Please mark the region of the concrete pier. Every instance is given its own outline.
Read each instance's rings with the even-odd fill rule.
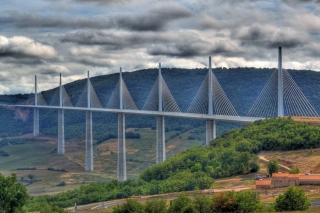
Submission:
[[[34,108],[33,111],[34,115],[33,124],[33,136],[38,136],[39,134],[39,110],[38,108]]]
[[[118,152],[117,171],[117,177],[119,181],[123,181],[127,180],[126,165],[126,152],[125,133],[125,114],[123,113],[119,113],[118,116]]]
[[[283,117],[284,115],[284,102],[283,85],[283,80],[282,63],[282,50],[280,46],[278,49],[278,117]]]
[[[85,171],[92,172],[93,170],[93,145],[92,128],[92,113],[91,111],[87,111],[86,114],[86,144],[85,161]]]
[[[216,137],[216,124],[215,120],[207,120],[206,123],[206,146],[209,146],[211,141],[215,139]]]
[[[64,111],[63,109],[59,109],[58,112],[58,154],[64,154],[65,152],[65,145],[64,128]],[[62,107],[63,107],[62,87],[62,82],[61,73],[60,74],[60,79],[59,96],[59,106]]]
[[[156,144],[156,163],[160,163],[165,161],[166,160],[165,145],[165,121],[164,116],[157,116],[157,127]]]
[[[58,111],[58,154],[64,154],[65,152],[65,145],[64,128],[64,110],[60,109]]]

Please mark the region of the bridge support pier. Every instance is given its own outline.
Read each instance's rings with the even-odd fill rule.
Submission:
[[[123,113],[119,113],[118,116],[118,153],[117,172],[117,177],[119,181],[125,181],[127,180],[126,167],[126,152],[125,133],[125,114]]]
[[[34,113],[33,128],[33,136],[38,136],[39,134],[39,110],[38,108],[34,108],[33,113]]]
[[[65,152],[65,146],[64,129],[64,110],[60,109],[58,111],[58,154],[64,154]]]
[[[165,123],[164,116],[157,116],[157,124],[156,147],[156,163],[160,163],[165,161],[166,157],[165,148]]]
[[[85,167],[85,171],[92,172],[93,170],[93,145],[92,128],[92,111],[87,111],[86,114],[86,144]]]
[[[216,124],[215,120],[207,120],[206,123],[206,146],[209,146],[211,141],[215,139],[216,137]]]

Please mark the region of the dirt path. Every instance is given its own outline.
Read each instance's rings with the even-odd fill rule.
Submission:
[[[263,156],[259,156],[260,159],[265,162],[269,162],[270,161]],[[279,164],[279,166],[287,170],[291,170],[292,169],[288,167],[281,164]]]

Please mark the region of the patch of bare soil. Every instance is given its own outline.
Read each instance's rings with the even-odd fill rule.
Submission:
[[[316,125],[320,125],[320,118],[312,117],[304,117],[292,116],[294,117],[291,117],[294,121],[299,122],[303,122]]]
[[[258,156],[263,156],[267,159],[269,160],[273,158],[277,159],[279,163],[286,166],[290,168],[292,168],[296,166],[300,169],[300,173],[310,172],[315,173],[320,173],[320,150],[319,148],[317,149],[304,150],[284,151],[275,151],[261,152]]]

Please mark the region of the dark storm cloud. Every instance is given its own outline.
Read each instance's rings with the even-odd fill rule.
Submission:
[[[21,58],[7,57],[1,58],[0,56],[0,61],[5,64],[12,64],[17,67],[21,67],[23,65],[28,65],[32,66],[44,64],[46,63],[42,60],[38,58]]]
[[[124,15],[120,15],[110,18],[107,20],[87,18],[69,17],[46,17],[33,14],[21,14],[16,12],[5,15],[0,17],[0,24],[4,25],[7,24],[12,24],[18,28],[58,28],[81,29],[85,28],[96,29],[123,28],[124,29],[138,31],[157,31],[162,30],[172,21],[192,16],[192,12],[181,6],[173,5],[169,7],[163,6],[149,11],[143,14]]]
[[[84,4],[99,5],[107,5],[118,4],[122,4],[132,1],[130,0],[48,0],[46,1],[58,2],[56,1],[65,2],[72,2]]]
[[[141,15],[130,15],[116,18],[116,22],[119,28],[120,27],[126,28],[131,30],[142,31],[158,31],[164,29],[165,27],[169,22],[183,18],[191,17],[192,16],[192,12],[181,6],[173,5],[169,7],[165,6],[164,6],[154,9],[153,9],[146,13]]]
[[[235,46],[226,41],[222,42],[211,43],[201,39],[202,38],[195,38],[191,36],[182,36],[181,39],[175,41],[170,44],[166,45],[158,45],[148,48],[148,53],[155,56],[159,55],[179,57],[188,57],[203,56],[207,56],[212,54],[216,55],[217,54],[227,56],[236,56],[241,54],[241,50]]]
[[[247,28],[241,28],[234,30],[233,37],[241,41],[242,45],[251,46],[263,47],[270,48],[275,48],[281,46],[285,48],[294,48],[298,46],[302,45],[308,42],[308,41],[304,34],[301,34],[290,29],[277,29],[273,27],[267,26],[252,25],[251,27]]]
[[[111,27],[112,23],[102,20],[95,20],[83,18],[67,18],[69,17],[61,18],[62,17],[56,18],[49,18],[32,14],[26,14],[12,13],[7,16],[0,17],[0,24],[14,24],[18,28],[71,28],[69,29],[85,28],[98,29]]]
[[[73,33],[66,34],[60,38],[61,42],[70,42],[75,43],[81,45],[103,45],[104,49],[113,50],[117,50],[125,48],[131,48],[135,47],[139,48],[150,44],[165,43],[169,42],[173,39],[178,39],[178,37],[169,32],[165,33],[156,33],[148,32],[150,33],[130,32],[132,33],[124,32],[104,31],[84,30]]]
[[[282,0],[284,3],[289,4],[306,3],[320,3],[320,0]]]

